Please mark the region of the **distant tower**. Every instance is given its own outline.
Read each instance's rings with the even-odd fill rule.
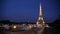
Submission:
[[[42,14],[42,6],[40,2],[40,8],[39,15],[36,25],[37,23],[37,27],[39,24],[44,25],[45,22],[44,21]]]

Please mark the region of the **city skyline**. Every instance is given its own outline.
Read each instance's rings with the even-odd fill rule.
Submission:
[[[60,12],[59,11],[59,6],[58,8],[59,5],[58,0],[45,0],[47,1],[43,0],[45,1],[41,0],[3,0],[5,1],[1,1],[1,5],[0,8],[1,6],[0,15],[0,20],[8,20],[16,22],[23,22],[27,21],[32,22],[36,22],[38,18],[39,14],[39,7],[41,2],[43,7],[42,6],[43,11],[42,9],[43,13],[42,11],[44,19],[46,22],[52,22],[57,19]]]

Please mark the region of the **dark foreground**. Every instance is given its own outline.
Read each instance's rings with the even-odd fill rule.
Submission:
[[[0,29],[0,34],[37,34],[40,29],[36,28],[34,28],[30,30],[26,30],[16,31],[3,31],[5,30],[1,31]],[[39,34],[43,33],[43,31],[40,33]]]
[[[38,30],[39,29],[30,29],[32,30],[24,31],[1,31],[0,29],[0,34],[37,34]],[[41,33],[46,34],[58,34],[54,28],[45,28],[45,30]]]

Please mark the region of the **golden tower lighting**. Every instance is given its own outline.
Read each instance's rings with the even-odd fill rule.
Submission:
[[[42,6],[40,2],[40,11],[38,12],[40,12],[39,16],[42,16]]]
[[[38,25],[36,26],[44,25],[45,22],[44,21],[42,14],[42,4],[40,2],[40,5],[39,16],[36,24]],[[40,24],[41,25],[39,25],[39,24]]]

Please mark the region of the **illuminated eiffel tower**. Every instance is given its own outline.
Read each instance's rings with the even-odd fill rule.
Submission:
[[[38,27],[43,26],[45,22],[44,21],[42,14],[42,6],[40,2],[40,7],[39,16],[36,24],[37,24]]]

